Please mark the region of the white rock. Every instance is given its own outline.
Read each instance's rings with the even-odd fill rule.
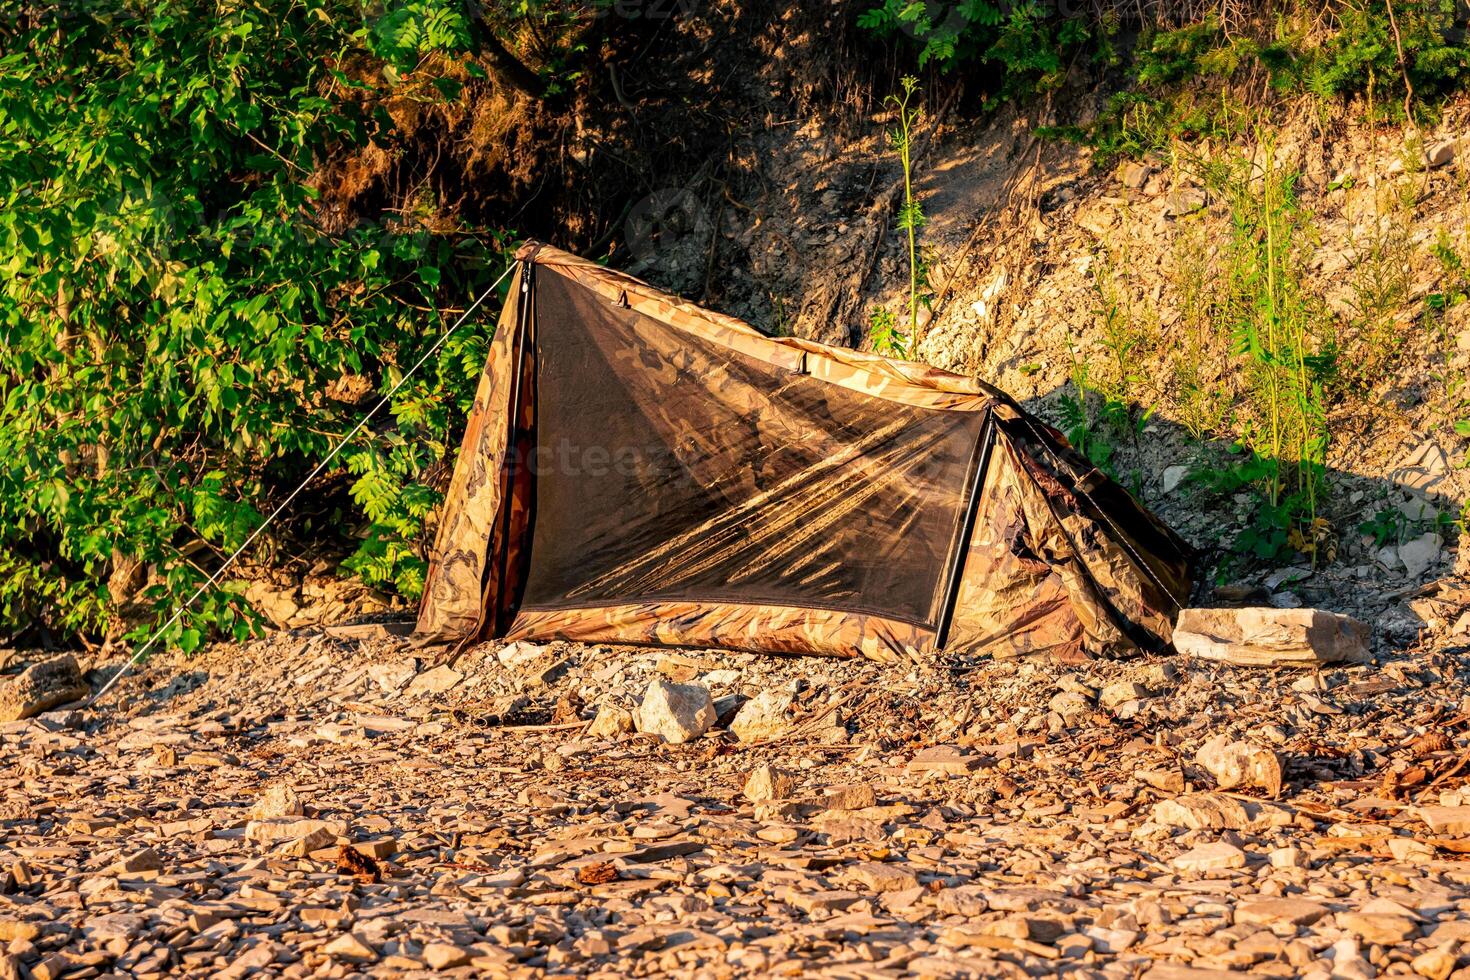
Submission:
[[[1439,509],[1417,493],[1410,493],[1407,499],[1400,502],[1396,505],[1398,510],[1410,521],[1433,524],[1438,521],[1440,514]]]
[[[1433,860],[1435,856],[1435,851],[1433,847],[1417,839],[1406,837],[1393,837],[1388,840],[1387,845],[1391,855],[1395,860],[1406,863],[1419,864]]]
[[[1390,571],[1398,571],[1402,569],[1403,565],[1399,558],[1398,547],[1392,543],[1374,550],[1373,555],[1376,562]]]
[[[377,959],[377,951],[362,938],[351,932],[345,932],[322,947],[322,951],[333,958],[355,962],[371,961]]]
[[[698,677],[699,682],[711,688],[722,688],[734,684],[740,680],[741,672],[734,669],[715,669],[704,673]]]
[[[1332,945],[1325,955],[1332,961],[1333,967],[1331,976],[1336,980],[1370,980],[1376,976],[1376,969],[1362,957],[1358,942],[1350,938],[1342,938]]]
[[[645,693],[638,712],[637,724],[639,731],[659,735],[668,742],[676,744],[684,743],[700,736],[714,724],[717,716],[708,689],[698,684],[678,684],[659,678],[651,682]]]
[[[1065,722],[1076,723],[1090,716],[1092,711],[1092,704],[1090,698],[1086,695],[1073,690],[1062,690],[1055,694],[1048,703],[1048,708],[1058,714]]]
[[[1274,849],[1270,851],[1268,857],[1272,867],[1281,868],[1303,868],[1308,866],[1309,862],[1305,854],[1300,848],[1293,846],[1287,846]]]
[[[403,660],[375,663],[366,668],[369,677],[385,694],[393,694],[403,689],[405,685],[411,682],[417,673],[418,665],[416,660],[411,658]]]
[[[496,658],[502,666],[512,669],[518,669],[535,661],[547,651],[547,646],[543,644],[536,644],[523,641],[517,641],[504,647],[496,653]]]
[[[790,728],[789,712],[793,701],[793,694],[786,689],[772,688],[763,691],[740,707],[730,725],[730,730],[742,742],[763,741],[778,737]]]
[[[759,766],[750,773],[743,788],[743,794],[750,802],[757,803],[788,798],[794,786],[793,780],[783,774],[778,770],[768,764]]]
[[[1417,578],[1426,573],[1439,559],[1442,543],[1438,533],[1430,532],[1401,544],[1398,548],[1398,556],[1410,577]]]
[[[1135,161],[1128,161],[1121,165],[1117,172],[1117,178],[1122,185],[1131,189],[1142,189],[1153,172],[1153,168],[1146,164]]]
[[[611,705],[601,705],[587,731],[589,737],[609,738],[634,731],[632,714],[627,710]]]
[[[1411,961],[1411,966],[1415,973],[1430,980],[1446,980],[1454,970],[1457,964],[1457,958],[1454,954],[1452,944],[1447,945],[1420,954]]]
[[[1192,793],[1159,801],[1152,810],[1151,820],[1160,826],[1194,829],[1246,829],[1257,831],[1264,828],[1289,826],[1293,821],[1291,810],[1262,801],[1248,801],[1218,793]]]
[[[1162,476],[1162,488],[1164,493],[1171,493],[1178,488],[1189,474],[1190,467],[1182,465],[1165,467]]]
[[[440,694],[452,689],[463,681],[465,676],[447,665],[440,665],[420,674],[409,683],[406,694],[410,697],[421,697],[432,694]]]
[[[1444,449],[1437,443],[1427,439],[1399,461],[1390,474],[1390,480],[1398,486],[1427,496],[1440,492],[1450,472],[1450,461]]]
[[[1164,213],[1169,216],[1183,216],[1202,209],[1206,203],[1206,194],[1202,188],[1190,186],[1177,188],[1166,197]]]
[[[1221,789],[1232,789],[1237,787],[1262,788],[1273,798],[1280,794],[1283,774],[1281,761],[1272,749],[1247,741],[1232,741],[1226,734],[1221,734],[1203,744],[1195,755],[1195,762],[1210,772]]]
[[[1120,706],[1132,701],[1148,698],[1148,692],[1142,685],[1128,681],[1119,681],[1108,685],[1103,688],[1099,696],[1099,701],[1102,707],[1111,711],[1115,710]]]
[[[1246,863],[1245,853],[1239,848],[1224,842],[1218,842],[1199,845],[1173,859],[1174,866],[1182,870],[1191,871],[1209,871],[1242,868]]]
[[[335,837],[345,834],[346,826],[343,821],[285,817],[280,818],[253,820],[247,822],[244,833],[245,839],[267,844],[272,844],[304,838],[319,830],[326,830]]]
[[[249,812],[249,819],[254,820],[267,820],[286,817],[298,817],[304,814],[302,802],[293,788],[285,783],[275,783],[267,788]]]

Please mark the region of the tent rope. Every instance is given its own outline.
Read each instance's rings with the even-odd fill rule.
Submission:
[[[347,434],[343,436],[310,473],[226,559],[220,567],[186,600],[175,608],[172,614],[86,704],[86,708],[94,707],[119,681],[139,664],[154,645],[206,591],[212,587],[226,571],[318,475],[322,473],[348,443],[380,410],[386,406],[403,386],[445,343],[500,285],[518,264],[513,261],[492,285],[488,287],[438,339],[432,347],[425,353]]]

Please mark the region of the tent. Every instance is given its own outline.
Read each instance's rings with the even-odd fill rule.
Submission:
[[[1189,594],[1189,549],[1179,538],[1045,426],[992,386],[925,366],[789,337],[771,338],[739,320],[693,306],[624,274],[534,242],[523,247],[482,375],[439,524],[415,634],[421,644],[493,638],[669,645],[910,660],[941,653],[1118,655],[1168,644],[1173,615]]]

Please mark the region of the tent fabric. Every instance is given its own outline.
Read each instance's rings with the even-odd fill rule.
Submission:
[[[1066,445],[1063,438],[990,386],[918,364],[796,339],[767,337],[741,321],[692,306],[633,278],[545,246],[525,245],[483,372],[441,517],[416,631],[420,642],[462,642],[486,637],[696,646],[910,661],[943,652],[1085,656],[1161,648],[1189,588],[1189,550],[1174,534]]]

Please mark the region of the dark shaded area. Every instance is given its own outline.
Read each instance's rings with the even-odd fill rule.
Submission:
[[[523,69],[535,60],[518,51],[518,61],[483,45],[480,60],[489,78],[465,78],[462,94],[447,103],[428,96],[419,105],[389,104],[397,128],[368,151],[330,163],[323,183],[336,221],[398,221],[429,204],[436,225],[510,229],[586,255],[626,254],[625,221],[644,198],[670,188],[690,191],[710,211],[733,185],[741,198],[765,180],[753,161],[736,159],[739,139],[799,116],[824,115],[855,128],[889,88],[899,67],[896,55],[856,23],[868,0],[825,5],[790,5],[761,0],[653,0],[594,7],[597,15],[577,28],[572,59],[531,80]]]

